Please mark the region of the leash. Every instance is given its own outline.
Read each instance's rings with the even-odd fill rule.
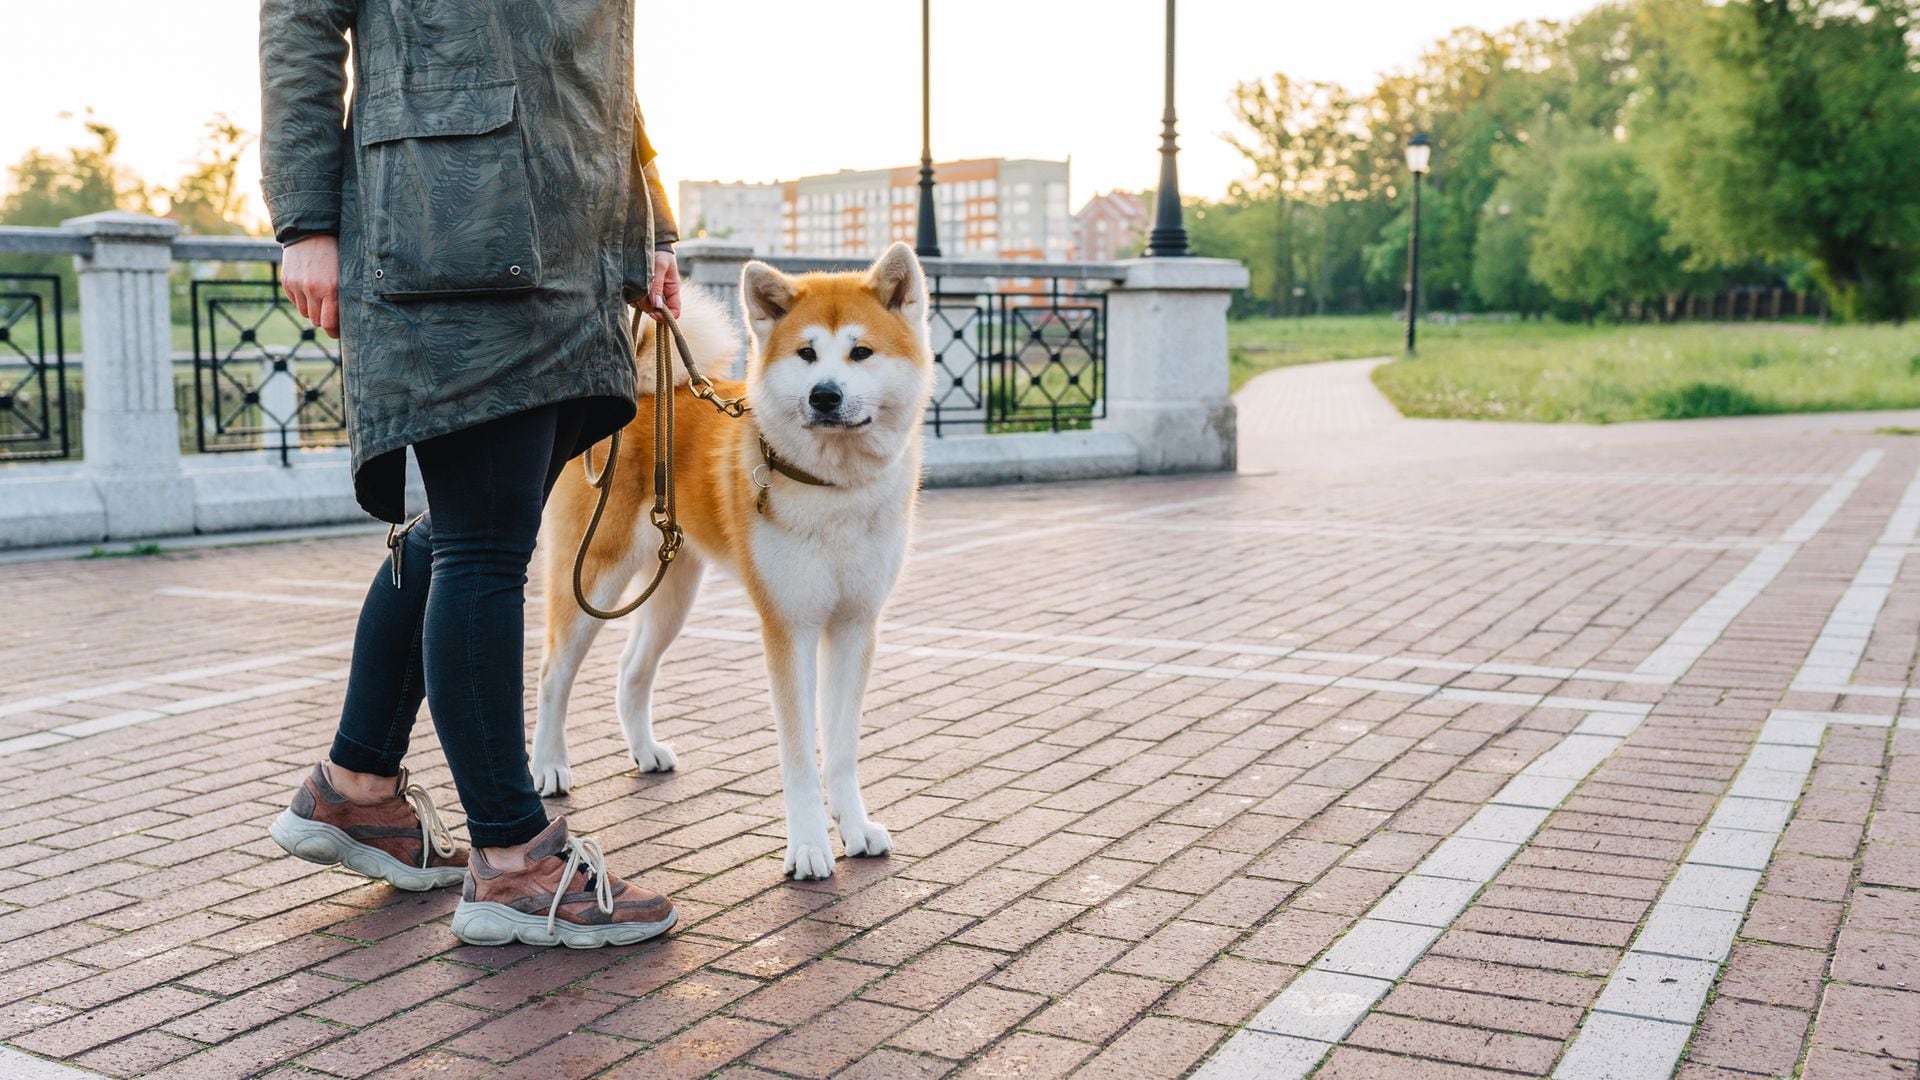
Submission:
[[[677,522],[677,505],[673,481],[672,454],[674,421],[672,359],[676,350],[688,376],[690,391],[728,417],[739,418],[750,410],[744,399],[719,396],[712,384],[696,367],[689,346],[676,321],[662,309],[653,316],[658,324],[655,335],[654,500],[649,519],[662,535],[655,572],[647,587],[633,601],[609,611],[598,608],[587,599],[583,580],[586,557],[611,495],[621,438],[618,430],[609,437],[609,454],[604,468],[595,474],[592,447],[582,456],[587,483],[600,493],[579,546],[573,567],[573,588],[576,601],[584,612],[599,620],[615,620],[634,612],[654,594],[684,543],[684,534]],[[641,314],[636,308],[632,318],[631,335],[639,349]]]

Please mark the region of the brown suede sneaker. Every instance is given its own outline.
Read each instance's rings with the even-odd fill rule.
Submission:
[[[392,795],[371,803],[354,802],[331,785],[323,764],[318,764],[295,794],[291,806],[273,822],[269,833],[288,852],[307,861],[328,865],[339,864],[408,891],[424,891],[456,883],[466,877],[467,851],[456,846],[424,789],[408,783],[408,771],[401,769]]]
[[[452,917],[452,931],[461,941],[477,945],[502,945],[516,941],[534,945],[563,945],[578,949],[638,943],[663,933],[676,923],[677,911],[665,897],[622,881],[607,873],[600,847],[591,839],[569,837],[564,817],[553,821],[529,846],[526,869],[516,872],[496,870],[476,851],[469,865],[464,894]]]

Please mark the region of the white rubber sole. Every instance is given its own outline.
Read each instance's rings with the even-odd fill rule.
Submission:
[[[464,880],[466,870],[458,867],[436,867],[424,868],[409,866],[380,849],[361,843],[336,827],[301,817],[288,808],[274,821],[269,830],[271,836],[284,849],[298,858],[321,865],[341,865],[368,877],[385,881],[403,890],[420,892],[455,884]]]
[[[558,919],[553,933],[548,933],[546,916],[524,913],[500,903],[462,900],[452,916],[452,931],[459,940],[473,945],[494,946],[517,942],[540,946],[564,945],[574,949],[588,949],[611,945],[631,945],[659,936],[676,924],[678,909],[670,911],[665,919],[651,923],[623,923],[600,926],[583,926]]]

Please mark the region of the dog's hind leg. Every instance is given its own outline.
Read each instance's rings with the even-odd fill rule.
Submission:
[[[858,780],[858,747],[864,694],[870,675],[876,640],[875,621],[859,617],[834,621],[826,629],[822,652],[823,672],[821,727],[824,747],[824,772],[829,806],[848,856],[875,856],[887,853],[892,845],[886,829],[868,818]]]
[[[640,609],[631,628],[621,663],[621,675],[616,693],[617,708],[631,756],[642,772],[670,772],[677,763],[672,748],[654,738],[652,714],[652,693],[662,658],[684,627],[698,593],[704,570],[700,560],[684,548],[665,576],[658,590]]]

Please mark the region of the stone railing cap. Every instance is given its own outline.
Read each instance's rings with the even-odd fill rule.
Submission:
[[[1122,265],[1128,270],[1125,281],[1119,288],[1126,290],[1233,290],[1246,288],[1251,280],[1245,265],[1236,260],[1192,257],[1170,258],[1144,258],[1125,261]]]
[[[712,238],[694,238],[679,241],[675,246],[677,253],[684,257],[692,256],[749,259],[753,257],[754,251],[752,245],[726,239]]]
[[[98,238],[103,237],[169,241],[179,233],[179,225],[172,220],[126,211],[115,210],[95,213],[62,221],[62,228],[76,232],[83,236]]]

